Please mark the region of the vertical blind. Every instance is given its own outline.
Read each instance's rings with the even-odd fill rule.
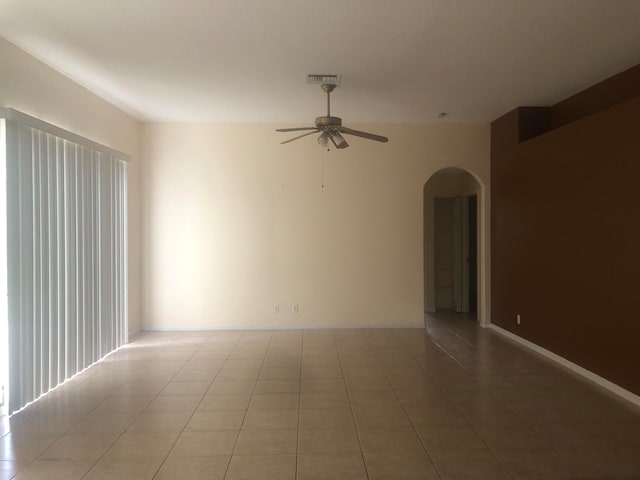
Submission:
[[[15,114],[5,122],[7,189],[7,245],[9,377],[9,413],[14,412],[95,362],[127,341],[127,159],[125,155],[39,121],[20,121],[31,117]]]

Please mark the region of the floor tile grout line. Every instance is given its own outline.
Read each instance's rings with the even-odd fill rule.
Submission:
[[[97,465],[113,447],[123,436],[135,421],[140,417],[142,413],[159,395],[159,393],[155,393],[157,394],[142,408],[128,425],[118,436],[113,442],[109,448],[105,450],[101,456],[96,460],[92,466],[81,478],[84,479]],[[104,401],[99,404],[92,412],[88,414],[85,418],[96,410],[109,398],[113,396],[113,394],[106,396]],[[166,382],[165,387],[170,383],[173,378],[178,374],[180,370],[179,370]],[[158,355],[155,355],[152,359],[148,360],[150,364]],[[154,478],[157,473],[160,467],[154,472]],[[129,382],[124,381],[121,386],[121,387]],[[175,339],[171,342],[171,343],[175,343]]]
[[[458,412],[466,421],[468,426],[477,436],[486,448],[493,456],[503,468],[512,479],[516,480],[513,473],[511,471],[504,463],[496,453],[485,440],[474,426],[472,420],[462,411],[458,407],[452,400],[450,396],[442,386],[438,385],[442,392],[453,406]],[[443,348],[438,343],[434,341],[434,342],[439,348]],[[465,372],[469,372],[468,368],[464,368]],[[475,349],[475,345],[469,344]],[[457,334],[456,337],[461,338]],[[450,331],[452,329],[446,328]],[[425,445],[425,450],[429,451],[427,450]],[[494,399],[497,401],[499,399]]]
[[[175,440],[171,446],[167,453],[158,467],[152,478],[155,479],[161,470],[181,436],[185,432],[188,425],[200,405],[206,396],[209,389],[212,386],[220,371],[220,367],[218,371],[209,384],[206,391],[201,397],[182,429],[178,434]],[[171,378],[173,379],[185,368],[187,361],[183,367]],[[200,346],[196,352],[201,350],[205,342]],[[171,379],[167,384],[171,383]],[[210,335],[206,338],[210,338]],[[191,358],[196,355],[194,354]],[[235,349],[235,343],[234,346]]]
[[[255,391],[259,377],[261,372],[264,367],[264,361],[268,347],[267,347],[263,356],[261,366],[255,381],[251,392],[249,397],[249,401],[246,408],[244,412],[243,418],[238,431],[238,434],[234,443],[226,470],[222,478],[226,479],[229,473],[229,470],[234,457],[237,446],[247,415],[249,411],[249,407]],[[273,335],[271,332],[270,342]],[[245,335],[245,331],[241,337]],[[237,347],[237,343],[235,348]]]
[[[440,479],[442,476],[434,461],[432,457],[422,440],[416,429],[415,425],[407,411],[405,406],[402,402],[392,381],[387,374],[387,379],[392,386],[392,390],[398,402],[406,416],[411,426],[412,430],[420,442],[426,455],[437,474]],[[419,366],[420,364],[415,355],[403,345],[403,348],[408,351]],[[425,370],[425,374],[428,375],[428,374]]]

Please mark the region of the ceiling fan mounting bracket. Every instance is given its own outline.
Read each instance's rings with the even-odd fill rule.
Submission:
[[[321,87],[323,91],[329,94],[330,93],[335,89],[337,85],[325,83],[326,84],[322,84]]]

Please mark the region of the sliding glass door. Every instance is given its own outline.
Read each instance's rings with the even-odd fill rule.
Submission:
[[[3,125],[6,197],[6,283],[7,298],[6,313],[8,355],[8,411],[15,412],[125,343],[127,336],[127,156],[13,110],[4,110],[6,118]]]

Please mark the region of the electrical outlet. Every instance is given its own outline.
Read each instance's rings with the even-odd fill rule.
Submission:
[[[274,311],[275,313],[279,313],[280,311],[280,307],[277,303],[274,307]]]
[[[299,311],[299,305],[297,304],[293,304],[292,307],[292,312],[294,313],[298,313]]]
[[[516,319],[517,324],[520,325],[521,323],[521,318],[520,314],[517,314]]]

